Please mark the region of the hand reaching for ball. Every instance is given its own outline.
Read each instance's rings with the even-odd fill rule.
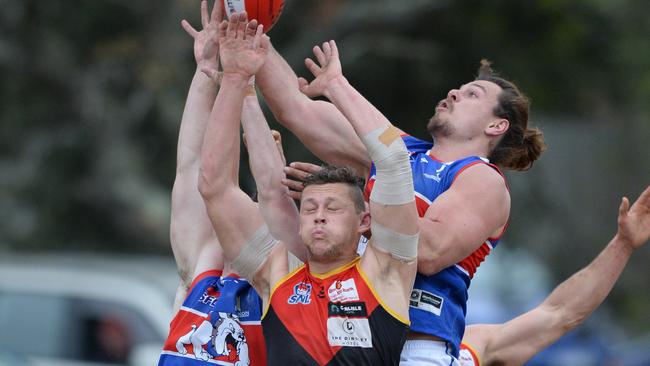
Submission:
[[[330,87],[332,82],[338,78],[343,78],[342,70],[337,47],[335,41],[331,40],[322,44],[322,46],[316,46],[312,49],[318,64],[308,57],[305,61],[305,65],[314,76],[316,78],[309,84],[304,78],[299,78],[300,90],[306,95],[312,97],[324,95],[329,98],[329,94],[328,87]]]

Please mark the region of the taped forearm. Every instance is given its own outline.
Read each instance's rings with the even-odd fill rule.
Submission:
[[[252,281],[255,274],[259,268],[264,262],[277,242],[277,240],[272,237],[267,226],[263,224],[244,245],[236,259],[233,262],[233,266],[240,276]]]
[[[392,230],[381,225],[376,221],[371,219],[372,236],[373,244],[375,247],[387,252],[395,259],[405,262],[413,262],[417,257],[417,252],[419,236],[419,233],[411,235],[399,233]]]
[[[408,153],[405,145],[400,136],[400,131],[390,124],[388,127],[382,127],[374,130],[362,137],[362,141],[366,147],[370,157],[376,168],[376,180],[369,199],[375,203],[391,205],[399,205],[408,203],[414,201],[414,193],[412,173],[410,165]]]

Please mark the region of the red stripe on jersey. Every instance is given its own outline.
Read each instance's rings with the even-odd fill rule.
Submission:
[[[204,272],[203,272],[196,277],[195,278],[192,282],[189,288],[193,288],[198,282],[207,277],[212,276],[217,277],[221,277],[222,275],[222,271],[220,270],[208,270]],[[187,291],[187,292],[189,296],[190,291]]]
[[[470,278],[472,278],[480,264],[484,261],[486,256],[492,251],[490,247],[485,241],[480,247],[467,257],[458,263],[458,264],[469,273]]]
[[[375,183],[375,179],[371,179],[371,177],[369,177],[364,192],[364,198],[366,202],[369,202],[371,192],[373,188]]]
[[[176,344],[179,338],[186,334],[194,329],[193,326],[197,327],[208,319],[193,313],[182,310],[180,310],[178,315],[172,320],[168,337],[163,347],[164,350],[177,352]],[[193,352],[190,345],[185,346],[186,351]],[[212,328],[211,324],[209,328]]]
[[[424,217],[425,214],[429,207],[430,206],[428,202],[417,196],[415,198],[416,206],[418,213],[419,217]]]

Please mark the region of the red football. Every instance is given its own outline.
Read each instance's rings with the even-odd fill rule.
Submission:
[[[250,20],[255,19],[264,26],[264,32],[268,32],[278,20],[282,12],[284,5],[284,0],[223,0],[224,7],[226,16],[229,17],[232,13],[246,11]]]

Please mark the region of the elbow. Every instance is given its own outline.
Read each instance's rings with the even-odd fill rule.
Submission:
[[[445,268],[441,254],[441,250],[428,240],[426,236],[426,231],[421,228],[420,236],[418,246],[418,257],[417,261],[418,265],[418,272],[423,275],[430,276],[435,274]]]
[[[589,314],[587,313],[578,313],[574,314],[571,314],[571,316],[567,316],[563,317],[562,324],[561,323],[562,328],[565,333],[570,331],[572,330],[585,321]]]
[[[419,273],[426,276],[430,276],[435,274],[442,270],[440,264],[439,257],[430,251],[422,250],[421,245],[418,250],[417,269]]]
[[[553,305],[545,304],[543,306],[547,314],[550,314],[549,319],[550,319],[549,323],[552,324],[555,329],[558,329],[564,334],[574,329],[585,321],[591,312],[577,309],[567,309],[568,305],[564,304],[563,305],[557,304]]]
[[[417,269],[419,273],[426,276],[430,276],[435,274],[439,272],[441,269],[436,265],[435,261],[429,260],[428,258],[424,258],[418,257],[418,260]]]
[[[220,179],[218,175],[209,167],[204,166],[206,165],[201,165],[199,172],[198,186],[198,190],[201,195],[205,201],[210,201],[213,197],[218,196],[219,192],[219,187],[224,185],[219,183]]]
[[[287,98],[283,103],[279,103],[272,111],[277,121],[285,127],[291,129],[302,125],[306,121],[311,119],[308,116],[310,111],[308,104],[313,102],[303,95],[296,98]]]

